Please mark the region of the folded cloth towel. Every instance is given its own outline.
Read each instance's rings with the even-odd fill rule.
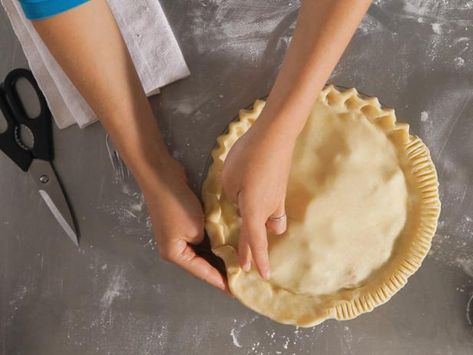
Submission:
[[[176,40],[158,0],[108,0],[110,6],[126,43],[146,94],[150,96],[159,92],[159,88],[189,75],[190,73]],[[37,81],[45,96],[58,127],[62,129],[76,123],[82,128],[97,120],[96,116],[54,59],[34,29],[30,21],[26,19],[17,0],[1,0],[23,49],[31,69]]]

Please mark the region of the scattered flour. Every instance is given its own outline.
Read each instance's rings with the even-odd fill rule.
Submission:
[[[11,300],[9,302],[10,307],[13,308],[14,311],[18,310],[18,306],[24,299],[28,292],[28,287],[25,285],[20,285],[16,290],[14,293],[14,298]]]
[[[242,348],[242,345],[239,343],[238,336],[236,333],[235,328],[232,328],[230,334],[231,335],[233,343],[235,347]]]
[[[421,113],[421,117],[420,115],[421,122],[425,122],[429,119],[429,115],[427,111],[422,111]]]
[[[473,278],[473,254],[468,254],[466,255],[462,255],[458,256],[455,260],[456,265],[457,265],[468,275]]]
[[[247,354],[259,355],[260,354],[291,354],[306,353],[310,346],[319,340],[329,328],[340,336],[340,340],[343,344],[342,347],[347,353],[351,353],[351,345],[353,342],[353,336],[349,328],[338,323],[323,323],[315,327],[309,328],[303,328],[295,327],[292,332],[286,329],[282,332],[276,328],[269,330],[267,324],[264,325],[265,330],[256,337],[249,327],[260,317],[256,317],[248,321],[244,321],[231,329],[230,333],[235,347],[244,349]],[[241,345],[241,336],[245,336],[245,345]],[[255,326],[257,330],[260,327]],[[234,323],[238,322],[234,319]]]
[[[455,65],[456,67],[460,67],[464,66],[465,62],[465,59],[461,57],[456,57],[454,60]]]
[[[431,24],[433,32],[438,35],[441,35],[442,33],[442,28],[440,23],[433,23]]]
[[[237,319],[234,319],[233,323],[236,325],[230,330],[230,336],[232,337],[233,345],[238,348],[241,348],[242,346],[239,340],[240,333],[241,333],[244,328],[253,323],[259,318],[259,316],[255,316],[251,318],[252,319],[241,321],[241,322],[237,324]]]
[[[470,40],[470,38],[468,37],[460,37],[456,39],[455,39],[454,43],[457,44],[455,43],[465,42],[469,42]]]
[[[455,22],[459,25],[464,25],[471,24],[473,20],[466,15],[471,14],[472,4],[470,1],[460,0],[403,0],[403,13],[407,16],[421,17],[427,21],[436,21],[436,23],[445,23],[449,22],[453,23]],[[460,19],[455,18],[455,13],[458,17],[458,12],[464,12],[465,16]]]
[[[118,269],[112,273],[111,278],[107,287],[101,299],[100,303],[102,308],[106,309],[110,308],[116,298],[125,297],[129,298],[130,297],[129,293],[129,289],[127,287],[127,280],[125,276],[124,270]]]
[[[245,57],[249,62],[259,60],[267,44],[269,35],[281,21],[285,15],[299,4],[295,4],[288,7],[284,7],[277,3],[273,4],[266,2],[257,7],[253,6],[243,6],[240,0],[215,0],[210,2],[202,2],[202,6],[193,6],[188,34],[201,53],[217,52],[221,55]],[[206,40],[199,40],[205,37]]]
[[[467,321],[470,326],[473,326],[473,296],[471,296],[467,304],[466,313],[466,317]]]
[[[85,319],[81,310],[75,309],[68,309],[64,315],[64,321],[63,325],[66,330],[65,340],[68,345],[79,346],[86,344],[90,347],[95,346],[95,353],[100,354],[150,354],[166,353],[163,349],[167,348],[169,341],[169,331],[168,322],[164,319],[142,313],[136,314],[125,312],[115,315],[110,311],[100,313],[92,323],[89,319]]]

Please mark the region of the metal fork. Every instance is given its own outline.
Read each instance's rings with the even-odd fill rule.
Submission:
[[[125,163],[121,158],[119,152],[115,148],[112,142],[109,133],[106,136],[106,145],[110,160],[116,176],[119,180],[119,181],[123,183],[128,181],[130,177],[130,173]]]

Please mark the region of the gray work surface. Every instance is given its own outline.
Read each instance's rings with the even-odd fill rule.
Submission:
[[[98,123],[82,130],[76,127],[54,132],[56,157],[55,164],[71,202],[80,227],[81,245],[78,250],[65,236],[25,174],[6,158],[0,155],[0,354],[311,354],[473,354],[473,329],[468,319],[467,305],[473,294],[473,1],[375,1],[331,78],[331,82],[377,96],[385,105],[396,108],[398,119],[409,123],[413,132],[421,137],[430,148],[439,173],[443,209],[432,250],[422,267],[388,303],[354,320],[341,322],[331,320],[309,329],[280,325],[247,309],[237,301],[193,278],[173,265],[161,261],[155,248],[142,196],[131,179],[118,177],[111,164],[105,141],[106,133]],[[191,77],[164,88],[161,94],[150,99],[157,119],[172,153],[186,166],[193,188],[198,191],[205,174],[207,158],[216,138],[241,108],[268,93],[288,44],[296,18],[298,2],[286,0],[161,0],[192,73]],[[26,61],[3,11],[0,15],[0,74],[3,78],[11,68],[26,66]]]

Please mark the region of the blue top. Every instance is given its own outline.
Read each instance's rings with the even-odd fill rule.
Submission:
[[[31,20],[42,19],[53,16],[60,13],[64,12],[70,9],[78,6],[90,0],[20,0],[20,2],[26,17]]]

